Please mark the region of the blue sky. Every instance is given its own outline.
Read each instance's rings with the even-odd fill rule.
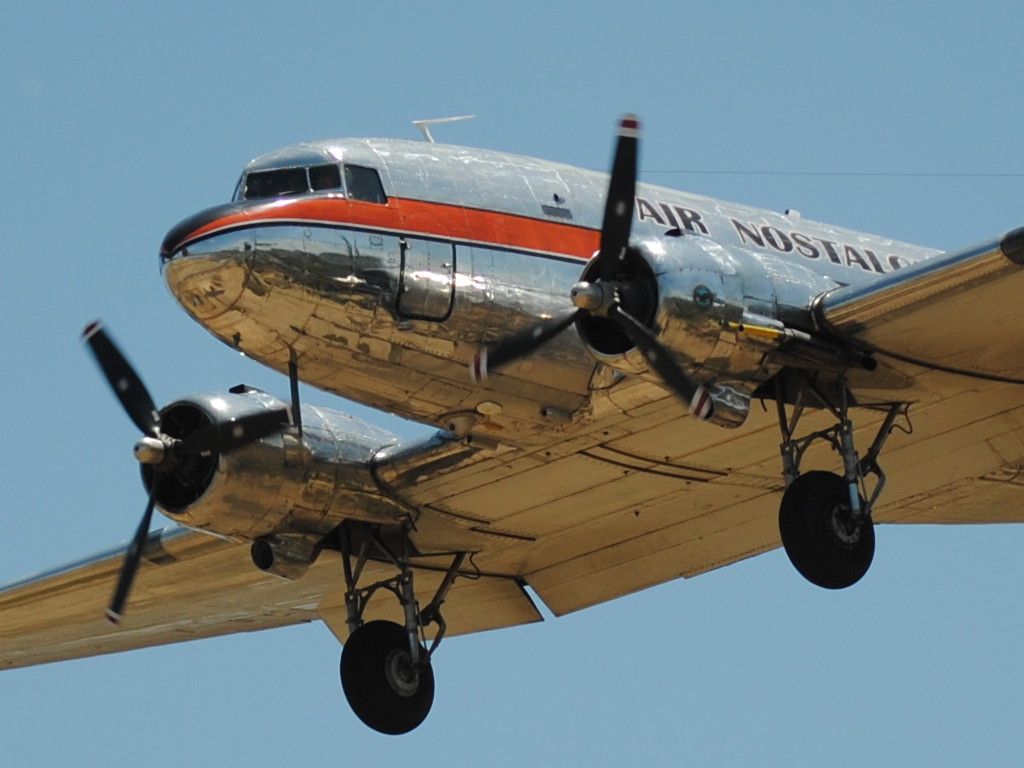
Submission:
[[[651,3],[198,3],[172,3],[22,3],[5,10],[0,28],[2,274],[0,303],[6,323],[0,381],[0,583],[77,558],[130,537],[145,502],[130,449],[136,436],[77,339],[83,324],[97,316],[107,321],[161,403],[186,392],[222,389],[242,381],[285,394],[288,383],[219,344],[177,308],[158,275],[156,253],[164,232],[180,218],[229,197],[242,164],[255,154],[304,139],[364,135],[415,137],[412,119],[469,112],[480,118],[437,130],[440,139],[605,168],[618,114],[635,110],[646,126],[641,162],[645,180],[837,223],[939,248],[960,247],[1023,224],[1021,177],[698,174],[693,171],[905,172],[927,174],[1023,174],[1021,10],[1013,3]],[[1019,728],[1024,530],[1020,527],[886,527],[879,529],[875,565],[861,584],[839,594],[806,585],[779,552],[539,625],[450,640],[436,658],[437,700],[427,724],[406,738],[372,734],[348,711],[337,680],[338,644],[319,624],[14,671],[0,674],[0,747],[9,765],[284,763],[419,761],[424,764],[887,765],[1020,764]],[[348,407],[329,396],[306,390],[306,401]]]

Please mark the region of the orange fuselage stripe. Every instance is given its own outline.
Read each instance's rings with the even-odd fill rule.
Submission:
[[[182,245],[216,231],[279,221],[321,223],[341,226],[349,225],[425,234],[445,239],[491,244],[524,250],[538,251],[588,259],[599,246],[599,231],[579,226],[530,218],[525,216],[424,201],[391,198],[386,206],[336,197],[277,200],[242,212],[227,215],[201,226],[182,240]]]

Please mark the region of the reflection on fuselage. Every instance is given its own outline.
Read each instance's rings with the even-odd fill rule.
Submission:
[[[567,309],[569,288],[578,279],[582,266],[578,261],[364,229],[308,225],[277,224],[218,234],[190,245],[166,264],[167,284],[189,312],[227,343],[284,373],[291,356],[299,361],[302,378],[315,386],[409,417],[442,424],[451,414],[478,413],[481,397],[467,379],[468,362],[482,343],[493,342],[514,329]],[[570,331],[520,365],[519,387],[494,379],[486,400],[499,401],[506,416],[542,423],[537,403],[571,414],[585,403],[595,364],[575,333]]]

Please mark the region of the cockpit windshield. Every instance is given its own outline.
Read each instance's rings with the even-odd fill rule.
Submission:
[[[387,204],[387,197],[383,190],[378,172],[374,169],[360,166],[344,165],[344,188],[341,168],[336,164],[324,164],[310,167],[291,167],[249,172],[239,182],[234,199],[261,199],[316,192],[336,191],[340,193],[347,191],[347,195],[353,199],[383,204]]]
[[[305,193],[312,191],[340,190],[342,185],[339,166],[329,164],[310,167],[294,167],[250,172],[245,176],[244,191],[244,199],[258,199]]]
[[[286,168],[249,173],[246,178],[244,193],[246,199],[253,199],[273,197],[307,192],[309,187],[305,168]]]
[[[313,191],[340,190],[342,186],[340,172],[337,165],[322,165],[308,168],[309,174],[310,186]]]

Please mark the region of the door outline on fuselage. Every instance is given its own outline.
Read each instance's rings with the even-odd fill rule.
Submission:
[[[454,304],[456,250],[454,242],[401,235],[399,239],[400,255],[400,268],[396,302],[396,312],[401,318],[443,322],[450,317]],[[411,275],[421,274],[442,275],[447,278],[447,293],[438,287],[442,281],[429,279],[420,280],[410,279]],[[431,258],[439,261],[436,265],[432,264]]]

